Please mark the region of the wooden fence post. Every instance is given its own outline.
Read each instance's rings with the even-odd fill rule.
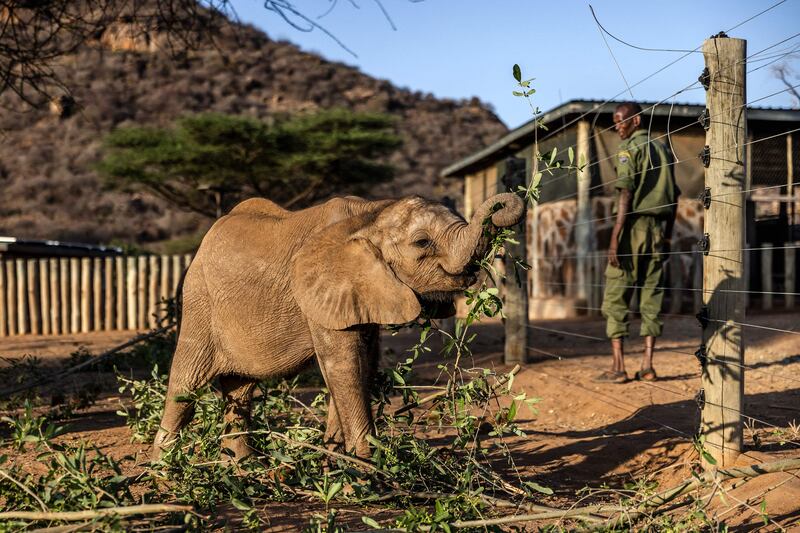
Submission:
[[[160,258],[160,300],[166,300],[171,296],[169,286],[169,257],[163,254]],[[162,318],[166,312],[166,308],[159,314],[159,318]]]
[[[21,335],[26,333],[28,329],[27,288],[26,262],[22,259],[16,259],[17,295],[17,324],[18,328],[17,333]]]
[[[91,286],[90,282],[91,268],[91,258],[84,257],[80,259],[81,267],[80,304],[80,332],[85,333],[90,331],[91,323],[90,325],[91,299]]]
[[[113,288],[114,258],[110,257],[106,257],[104,260],[104,295],[105,301],[103,330],[108,331],[113,329],[114,298],[115,294]]]
[[[770,310],[773,306],[773,245],[772,243],[762,243],[760,246],[761,269],[762,307],[765,310]]]
[[[505,243],[505,277],[501,282],[504,289],[504,298],[503,311],[506,316],[503,320],[505,333],[504,360],[505,364],[523,363],[527,362],[528,304],[528,271],[524,269],[515,269],[514,259],[527,259],[526,232],[527,218],[523,218],[522,222],[513,228],[516,234],[514,238],[518,244]],[[503,177],[498,182],[498,192],[516,191],[518,187],[526,185],[526,167],[524,159],[514,158],[505,159]]]
[[[116,293],[116,330],[125,330],[127,325],[126,318],[126,303],[125,298],[126,290],[125,263],[125,258],[121,256],[114,258],[116,283],[115,289]]]
[[[80,324],[81,314],[80,303],[81,299],[80,282],[80,260],[77,258],[70,258],[70,332],[75,333],[80,332]]]
[[[790,131],[786,136],[786,153],[787,181],[786,194],[789,198],[793,198],[795,190],[794,179],[793,137]],[[796,203],[793,199],[786,204],[787,216],[788,214],[789,235],[787,240],[791,241],[793,237],[792,232],[793,225],[797,223],[795,219],[796,211]]]
[[[37,260],[29,258],[26,262],[27,288],[27,299],[29,315],[29,333],[37,335],[41,332],[39,327],[41,315],[40,304],[37,292],[38,284]]]
[[[71,276],[70,277],[69,259],[65,258],[59,258],[60,281],[60,303],[61,325],[60,329],[62,334],[68,334],[71,328],[70,311],[70,293],[69,289]]]
[[[796,289],[796,248],[786,248],[784,251],[784,264],[785,280],[784,289],[786,293],[785,302],[785,307],[789,308],[793,308],[795,304],[795,297],[794,293]],[[796,242],[791,243],[786,243],[796,246],[800,243]]]
[[[703,257],[697,245],[692,245],[692,284],[693,310],[699,310],[703,305],[704,300],[703,279]]]
[[[127,274],[127,290],[126,294],[127,308],[127,329],[132,330],[137,329],[137,312],[136,257],[130,256],[126,258]]]
[[[743,265],[745,209],[744,184],[746,177],[745,153],[746,129],[745,81],[746,69],[746,40],[718,37],[704,41],[703,52],[710,81],[707,93],[707,107],[711,122],[705,138],[711,154],[705,174],[705,184],[710,190],[712,201],[705,217],[705,231],[710,237],[709,254],[704,257],[703,300],[706,306],[709,321],[702,332],[708,361],[701,380],[703,395],[701,429],[705,437],[705,447],[720,467],[732,465],[742,450],[743,432],[742,417],[744,376],[743,372],[744,352],[741,325],[745,319]],[[712,200],[720,195],[726,195],[723,201]]]
[[[16,294],[16,283],[15,264],[13,260],[5,260],[6,285],[6,294],[8,325],[8,331],[9,335],[17,335],[17,317]]]
[[[578,306],[586,306],[589,299],[589,281],[590,277],[589,273],[592,249],[593,226],[591,222],[592,215],[590,194],[591,174],[588,164],[591,160],[590,123],[586,120],[580,120],[577,125],[577,159],[576,164],[581,162],[586,165],[583,169],[577,171],[577,207],[574,234],[576,246],[576,296],[579,301]]]
[[[52,334],[51,323],[50,291],[49,276],[49,263],[47,259],[38,259],[39,271],[39,287],[41,318],[41,334],[48,335]]]
[[[59,278],[59,264],[57,259],[53,258],[48,260],[49,264],[50,275],[49,279],[51,300],[51,306],[50,310],[51,314],[51,325],[53,334],[62,334],[61,323],[61,304],[59,288],[60,287]]]
[[[155,328],[158,311],[158,304],[159,300],[158,295],[159,267],[159,258],[154,255],[148,256],[149,266],[149,273],[148,316],[148,324],[150,328]]]
[[[145,329],[147,326],[146,320],[147,310],[146,291],[147,283],[147,257],[142,255],[137,257],[137,312],[137,329]]]
[[[165,299],[171,296],[170,292],[169,279],[170,270],[169,255],[161,255],[160,258],[160,298]]]
[[[103,263],[101,257],[96,257],[92,259],[92,330],[99,331],[103,329],[103,319],[102,315],[103,305],[102,283],[103,279],[102,265]]]
[[[175,293],[179,284],[183,269],[181,265],[181,257],[178,255],[172,255],[172,292]]]
[[[5,269],[3,265],[4,261],[0,260],[0,337],[8,335],[6,327],[8,312],[7,313],[6,290],[6,280]]]

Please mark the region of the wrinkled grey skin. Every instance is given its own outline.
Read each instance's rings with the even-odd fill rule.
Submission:
[[[377,367],[379,324],[402,324],[417,319],[427,302],[436,302],[439,317],[453,315],[453,297],[476,282],[474,259],[485,254],[491,230],[516,224],[524,218],[524,204],[518,196],[510,193],[496,195],[480,206],[469,223],[442,205],[416,197],[370,202],[355,197],[337,198],[301,211],[290,212],[265,199],[248,199],[216,222],[204,238],[184,280],[181,328],[171,368],[165,409],[154,445],[155,458],[192,417],[192,404],[174,400],[218,377],[226,404],[225,421],[228,432],[246,430],[254,386],[260,379],[297,373],[316,356],[331,396],[325,440],[330,447],[342,446],[361,457],[370,455],[366,438],[372,427],[368,388]],[[239,459],[251,452],[243,435],[222,441]]]

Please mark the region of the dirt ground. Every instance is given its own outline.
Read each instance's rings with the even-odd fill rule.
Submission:
[[[541,501],[547,505],[566,506],[576,501],[575,491],[588,486],[618,489],[631,480],[651,477],[665,489],[691,476],[689,463],[696,458],[691,439],[698,429],[699,413],[695,397],[700,385],[700,367],[693,353],[698,348],[701,330],[694,317],[667,317],[664,337],[659,339],[655,364],[659,377],[657,382],[597,383],[591,379],[610,365],[609,345],[604,338],[604,322],[595,318],[533,322],[529,330],[530,359],[515,378],[514,389],[541,398],[536,415],[522,408],[518,417],[527,436],[507,441],[525,478],[553,488],[556,494]],[[745,328],[746,360],[745,386],[747,426],[745,430],[745,452],[739,460],[740,465],[800,456],[800,319],[797,314],[775,313],[748,315],[748,322],[793,333],[750,327]],[[742,484],[722,498],[714,497],[708,505],[709,514],[726,520],[736,531],[764,528],[761,511],[762,499],[771,520],[766,529],[800,529],[800,478],[795,474],[780,473],[766,475]],[[107,376],[98,376],[98,380],[109,385],[101,401],[69,421],[70,431],[63,439],[87,439],[116,456],[139,453],[145,458],[147,446],[130,443],[130,434],[122,418],[114,414],[121,399]],[[95,354],[130,338],[130,333],[115,332],[58,337],[16,337],[0,339],[0,355],[11,358],[31,353],[51,362],[68,359],[71,352],[83,345]],[[478,335],[473,347],[476,365],[508,370],[502,363],[502,325],[495,323],[474,326]],[[273,531],[294,531],[319,509],[305,504],[267,507]],[[395,358],[415,342],[415,333],[384,337],[383,346],[394,351]],[[643,349],[641,339],[634,337],[626,345],[628,374],[633,376]],[[420,381],[428,381],[432,372],[426,373],[423,365]],[[360,524],[359,513],[353,512],[354,525]],[[436,370],[433,357],[426,367]]]

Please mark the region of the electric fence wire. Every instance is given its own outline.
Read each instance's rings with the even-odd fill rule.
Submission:
[[[788,381],[800,383],[800,379],[787,376],[781,373],[775,372],[771,372],[755,366],[722,359],[715,359],[711,363],[728,366],[734,366],[743,370],[754,371],[774,378],[776,377]],[[539,326],[528,325],[528,329],[538,330],[561,335],[598,341],[603,342],[608,342],[607,338],[595,336],[580,334],[572,332]],[[667,353],[690,356],[696,358],[698,353],[688,352],[671,348],[660,348],[659,351]],[[597,309],[588,307],[584,309]],[[664,316],[661,312],[659,315]]]
[[[672,144],[671,135],[699,125],[698,121],[694,120],[674,130],[670,129],[669,124],[671,120],[673,112],[673,105],[671,105],[667,120],[667,132],[656,137],[651,137],[649,127],[648,130],[648,144],[666,137],[671,147]],[[744,104],[734,107],[734,110],[749,106],[753,104],[790,91],[795,89],[800,88],[800,83],[783,89],[758,98]],[[618,154],[613,154],[603,158],[584,165],[581,169],[582,172],[615,158]],[[568,172],[563,175],[548,179],[542,184],[542,188],[547,187],[552,187],[553,184],[574,176]],[[651,127],[654,108],[672,97],[674,105],[674,98],[679,94],[688,89],[684,88],[676,93],[648,107],[648,108],[641,113],[651,109],[651,119],[649,124]],[[592,135],[591,139],[614,128],[615,125],[604,129]],[[672,165],[693,159],[671,161]],[[711,123],[715,123],[711,115],[707,118]],[[635,113],[631,118],[641,114]],[[727,123],[716,121],[716,123],[727,124]],[[577,144],[567,148],[575,148]],[[671,153],[675,154],[675,150],[671,149]]]
[[[610,98],[594,106],[589,110],[569,121],[564,123],[558,128],[547,134],[541,141],[541,143],[557,135],[572,125],[578,122],[587,116],[596,112],[605,105],[613,101],[625,93],[655,76],[685,58],[698,51],[702,48],[702,44],[691,51],[684,54],[652,73],[616,94]],[[787,0],[781,0],[742,22],[728,29],[725,33],[729,32],[777,7]],[[747,57],[742,61],[745,61],[779,45],[799,35],[795,34],[756,52]],[[662,103],[668,100],[674,96],[699,84],[699,80],[693,83],[671,95],[658,103]],[[729,67],[738,66],[738,61]],[[534,120],[538,120],[541,116],[534,116]],[[613,129],[613,127],[604,130]]]
[[[709,200],[737,194],[747,194],[753,192],[759,192],[772,189],[785,187],[789,186],[800,185],[800,181],[787,184],[783,184],[771,186],[757,187],[734,192],[722,193],[714,195],[709,195],[703,198],[708,198]],[[577,226],[615,219],[618,215],[614,214],[583,221],[570,223],[570,226]],[[628,215],[635,214],[644,213],[651,210],[666,207],[678,206],[678,201],[674,202],[663,204],[648,208],[628,211]]]
[[[738,326],[754,328],[783,333],[796,335],[800,335],[800,331],[783,329],[757,324],[739,322],[731,320],[725,320],[706,318],[707,321],[717,323],[738,325]],[[681,318],[696,318],[696,315],[659,312],[659,316]],[[576,306],[575,309],[580,309],[602,311],[602,308],[583,306]]]
[[[725,147],[709,152],[709,157],[716,154],[738,147],[742,148],[778,137],[782,137],[795,132],[800,131],[800,127],[790,130],[781,132],[770,136],[757,139],[743,143],[736,144]],[[621,180],[623,178],[618,178],[587,188],[587,191],[590,191],[606,187]],[[652,167],[651,170],[654,170],[669,166],[675,166],[692,160],[690,159],[685,159],[678,162],[672,162]],[[577,195],[577,193],[572,193],[547,201],[554,202],[570,198]]]
[[[729,34],[730,32],[755,19],[777,7],[786,2],[788,0],[780,0],[780,1],[772,5],[735,25],[724,32]]]
[[[632,99],[635,98],[626,77],[609,44],[606,38],[605,33],[607,33],[598,20],[591,5],[588,5],[596,22],[602,39],[614,62],[621,76]]]
[[[732,411],[745,418],[771,428],[781,430],[781,427],[756,417],[751,416],[741,410],[728,406],[705,400],[705,404],[720,408],[725,410]],[[683,400],[694,401],[694,396],[691,395],[687,396],[685,391],[679,391],[673,388],[664,386],[650,381],[643,380],[639,382],[651,387],[670,393],[680,397]],[[548,355],[562,361],[567,358],[550,353],[544,351],[527,345],[527,349]],[[577,360],[577,364],[585,367],[594,369],[594,365],[589,365]],[[789,439],[783,440],[800,447],[800,443]],[[604,339],[597,338],[601,340],[607,340]]]
[[[597,390],[591,389],[573,381],[561,377],[557,375],[541,373],[547,377],[552,377],[567,384],[584,390],[597,397],[600,397],[602,402],[627,414],[631,418],[641,418],[689,440],[694,441],[695,436],[690,435],[683,431],[653,418],[642,413],[642,407],[625,401],[616,396],[609,395]],[[556,354],[528,346],[529,350],[548,356],[560,361],[565,359],[563,357]],[[705,441],[702,445],[722,450],[726,448],[714,442]],[[741,455],[749,458],[757,462],[761,462],[762,458],[753,455],[746,451],[742,451]],[[794,478],[799,480],[800,476],[792,472],[786,472],[788,479]],[[760,493],[761,497],[772,489],[768,488]],[[738,504],[730,509],[738,508],[741,504]],[[626,405],[628,408],[622,407],[618,404]]]
[[[746,74],[752,74],[752,73],[767,67],[783,59],[796,53],[800,50],[800,44],[787,47],[787,51],[780,53],[753,60],[750,62],[757,62],[771,60],[764,64],[748,70]],[[800,35],[800,33],[795,35],[796,36]]]
[[[613,396],[585,386],[570,380],[554,374],[541,373],[548,377],[553,377],[563,382],[586,391],[593,395],[611,399],[612,401],[604,401],[606,404],[626,412],[633,417],[639,417],[690,440],[694,440],[694,436],[646,415],[642,413],[642,407],[623,400],[617,396]],[[531,346],[526,347],[532,351],[549,357],[559,361],[565,361],[569,358]],[[782,430],[783,428],[769,424],[747,416],[740,412],[743,417],[758,422],[775,429]],[[706,441],[703,445],[724,449],[724,447],[713,442]],[[679,393],[684,400],[694,401],[696,404],[696,399],[681,392]],[[761,461],[758,458],[748,454],[749,453],[743,450],[742,455]],[[634,409],[630,410],[619,407],[618,403],[623,404]],[[722,407],[717,404],[707,401],[704,403],[717,407]],[[796,445],[800,444],[790,440],[784,440],[784,442],[789,442]],[[643,381],[642,383],[653,385],[653,382]],[[581,362],[577,363],[583,366],[589,366]]]
[[[675,98],[680,94],[687,91],[695,89],[700,89],[698,80],[647,107],[640,112],[636,113],[629,118],[640,116],[649,111],[651,112],[651,121],[655,107]],[[738,61],[721,69],[720,71],[737,66],[741,62],[746,62],[764,52],[787,41],[800,36],[800,32],[783,39],[746,57],[743,61]],[[570,122],[563,124],[561,128],[552,132],[545,137],[542,142],[552,137],[572,124],[598,109],[613,100],[613,99],[604,102]],[[752,101],[738,107],[743,107],[796,88],[796,86],[784,89]],[[602,134],[614,129],[617,125],[612,125],[599,131],[594,132],[590,137],[589,141],[600,136]],[[674,131],[669,131],[657,138],[669,137],[672,134],[680,131],[694,125],[695,121],[690,123]],[[547,180],[542,186],[543,187],[570,176],[570,174],[565,175],[554,179]],[[599,161],[593,162],[587,165],[590,168],[604,161],[614,157],[614,154]],[[787,56],[794,52],[790,51],[780,55],[778,59]],[[672,105],[667,121],[671,121],[672,109]],[[578,145],[576,143],[567,147],[575,149]],[[599,117],[599,110],[596,115],[595,120]]]
[[[800,248],[800,245],[791,245],[787,246],[751,247],[726,249],[692,250],[668,251],[658,252],[658,254],[663,256],[680,255],[702,254],[709,257],[720,257],[712,254],[718,253],[772,250],[785,250],[790,249],[794,250]],[[537,258],[537,260],[552,259],[566,259],[585,258],[606,257],[608,253],[590,253],[586,254],[558,255],[542,256]],[[650,256],[655,255],[651,252],[639,252],[637,253],[618,253],[616,257],[633,257]]]
[[[686,287],[680,287],[660,286],[651,287],[653,289],[680,291],[696,292],[711,293],[723,293],[742,294],[740,293],[759,295],[777,295],[800,296],[800,292],[764,291],[742,290],[716,289],[709,289]],[[565,282],[544,282],[540,281],[539,283],[544,285],[564,287],[571,285]],[[635,289],[641,289],[645,286],[637,285],[614,285],[618,288]],[[604,287],[606,284],[597,284],[589,283],[584,286],[591,287]],[[689,315],[680,315],[683,316],[691,316]]]
[[[755,59],[755,58],[766,51],[775,47],[796,37],[800,34],[797,34],[772,45],[748,57],[755,61],[762,61],[772,59],[772,61],[749,71],[752,72],[769,65],[795,52],[798,47],[791,47],[786,53]],[[731,410],[737,413],[745,419],[779,430],[783,429],[771,423],[749,415],[737,409],[727,406],[720,405],[706,401],[706,404],[718,407],[727,410]],[[596,111],[601,107],[611,101],[625,92],[623,91],[601,104],[597,105],[591,110],[584,113],[577,118],[565,124],[560,128],[547,136],[543,140],[549,139],[576,122],[582,119],[589,114]],[[662,422],[646,416],[640,413],[641,408],[631,404],[627,404],[636,410],[630,413],[635,416],[638,415],[668,430],[684,436],[688,436],[685,432],[662,423]],[[792,381],[800,381],[781,374],[766,371],[759,368],[755,368],[730,361],[713,361],[716,363],[733,364],[742,368],[763,373]],[[533,329],[538,329],[546,331],[554,332],[566,335],[571,335],[575,337],[603,341],[607,340],[602,338],[569,332],[534,326],[527,326]],[[686,57],[690,54],[697,52],[700,47],[688,52],[674,61],[663,67],[652,74],[632,86],[629,86],[625,89],[630,92],[630,89],[652,77]],[[749,18],[730,28],[727,33],[758,17],[784,3],[787,0],[781,0]],[[573,382],[557,376],[552,376],[562,381],[572,385],[577,386],[593,394],[609,398],[611,397]],[[685,393],[666,387],[648,382],[644,382],[653,387],[662,390],[667,391],[685,398]],[[799,332],[774,328],[752,324],[738,324],[742,326],[755,327],[759,327],[763,329],[788,333],[798,334]],[[674,98],[683,91],[691,89],[695,83],[675,93],[663,101],[669,100],[671,97],[673,100],[668,118],[668,125],[671,119],[674,106]],[[743,144],[742,147],[779,136],[787,135],[796,131],[800,128],[786,132]],[[560,360],[564,359],[561,356],[533,347],[528,346],[528,349]],[[617,397],[613,397],[614,402],[606,402],[610,405],[622,410],[616,402],[627,403],[621,400]],[[668,132],[660,137],[667,136],[671,146],[671,139],[670,134],[681,130],[671,131],[668,126]],[[774,93],[743,105],[746,106],[774,95]],[[762,248],[745,248],[737,250],[729,250],[732,251],[746,251],[764,249]],[[740,194],[745,191],[737,191],[730,193],[724,193],[716,196],[723,196],[731,194]],[[613,128],[608,128],[600,132],[596,132],[591,136],[594,138],[603,132]],[[739,292],[756,293],[759,291],[736,291],[730,290],[724,292]],[[695,354],[685,352],[681,352],[673,350],[668,350],[678,353],[695,356]],[[720,445],[710,442],[704,444],[724,448]],[[650,107],[651,111],[651,126],[652,124],[652,111],[658,103]],[[796,445],[800,445],[800,443],[784,439],[785,442],[790,442]],[[774,291],[760,291],[762,294],[775,293]],[[600,164],[602,161],[592,162],[592,165]],[[597,21],[599,27],[604,31],[606,30]],[[554,181],[549,179],[543,186]],[[788,88],[776,94],[784,92],[793,88]],[[729,149],[728,147],[722,150],[715,151],[715,153]],[[675,316],[688,317],[691,315],[677,315]],[[606,33],[616,39],[617,38],[606,31]],[[783,247],[785,249],[797,247],[794,246],[790,247]],[[726,323],[730,321],[719,321],[718,322]],[[783,294],[796,294],[798,293],[781,293]],[[703,289],[689,289],[696,290],[704,291]],[[650,136],[648,127],[648,140]],[[772,249],[780,249],[781,247],[776,247]],[[619,40],[628,46],[629,44]],[[758,190],[762,190],[766,188],[758,188]],[[603,184],[599,186],[605,186],[608,184]],[[748,456],[746,452],[742,455]],[[590,190],[598,187],[591,187]],[[716,250],[718,252],[725,250]],[[692,254],[697,252],[688,252]],[[567,197],[573,196],[569,194]],[[701,406],[698,403],[698,408]],[[627,87],[627,80],[625,81]],[[561,258],[565,258],[563,255]]]
[[[757,57],[767,51],[780,45],[796,38],[800,36],[800,32],[798,32],[775,43],[767,47],[762,49],[755,53],[747,57],[751,58],[754,61],[760,61],[765,59],[768,57],[774,57],[775,54],[765,57]],[[795,45],[791,45],[786,47],[775,53],[780,54],[792,48]]]
[[[700,45],[696,48],[688,52],[674,61],[670,63],[631,86],[626,87],[626,89],[609,99],[601,103],[596,105],[590,110],[580,115],[576,118],[564,124],[559,128],[547,135],[542,141],[549,139],[585,117],[601,108],[604,105],[610,102],[627,91],[649,79],[691,54],[697,52],[701,47]],[[785,2],[787,0],[782,0],[761,11],[739,23],[727,30],[726,33],[731,31],[777,7]],[[800,34],[795,34],[795,35],[788,37],[750,55],[744,61],[755,58],[767,51],[796,37]],[[668,97],[652,105],[648,108],[637,114],[636,115],[642,114],[648,110],[653,110],[655,106],[677,96],[679,94],[684,91],[692,88],[700,82],[695,82],[690,85],[679,90]],[[745,146],[780,136],[786,135],[795,131],[800,130],[800,128],[786,132],[745,143],[740,146]],[[598,337],[594,337],[571,333],[572,335],[595,340],[605,340]],[[601,133],[608,131],[614,127],[613,126],[592,134],[592,138],[596,137]],[[594,187],[590,187],[589,190],[595,189],[599,187],[604,187],[609,184],[604,183]],[[774,95],[772,94],[758,99],[750,103],[757,101],[760,101]],[[780,57],[784,57],[792,52],[791,50],[779,56]],[[556,258],[564,259],[570,256],[556,256]],[[749,250],[757,250],[761,248],[754,248],[750,249],[741,249],[742,251]],[[618,254],[618,256],[631,255],[640,255],[638,254]],[[798,333],[792,331],[784,330],[779,330],[790,333]],[[790,89],[784,89],[783,91],[778,91],[777,95]],[[730,149],[728,148],[723,148],[725,149],[718,150],[714,153]],[[592,165],[600,164],[601,160],[597,162],[593,162]],[[548,183],[552,183],[553,180],[548,180],[543,186]],[[747,324],[749,326],[754,327],[758,327],[758,325]],[[697,253],[692,251],[693,252],[676,252],[679,253]],[[573,196],[573,193],[564,197],[565,198]],[[558,198],[553,201],[557,201],[564,198]],[[668,132],[665,136],[669,136],[671,132]],[[728,250],[731,251],[741,251],[740,250]],[[732,194],[737,194],[742,191],[737,192]],[[570,332],[560,332],[565,334]],[[716,250],[718,252],[725,250]],[[539,328],[543,330],[548,328]],[[762,60],[765,58],[761,58],[758,60]],[[528,326],[534,328],[536,326]],[[689,126],[687,124],[684,128]],[[534,118],[538,120],[538,117]],[[772,328],[776,330],[778,328]],[[688,355],[694,355],[693,353]],[[677,130],[672,133],[680,130]],[[670,117],[671,119],[671,112]]]
[[[617,396],[612,396],[585,386],[572,380],[548,373],[546,377],[552,377],[571,385],[587,391],[594,395],[603,397],[612,400],[604,402],[634,416],[638,416],[668,430],[688,439],[693,439],[692,435],[648,416],[640,413],[642,407],[625,401]],[[527,349],[543,355],[546,355],[558,360],[564,360],[565,358],[556,354],[539,349],[528,345]],[[633,412],[618,406],[618,402],[634,409]]]
[[[589,8],[596,23],[601,32],[606,34],[613,39],[628,47],[643,51],[666,52],[692,53],[699,52],[697,49],[693,50],[679,49],[651,48],[634,45],[617,37],[608,31],[600,22],[591,4],[589,4]]]

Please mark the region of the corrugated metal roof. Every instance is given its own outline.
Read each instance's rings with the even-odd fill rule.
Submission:
[[[621,101],[585,100],[576,99],[565,103],[544,113],[509,132],[494,143],[478,151],[447,167],[440,172],[440,177],[458,177],[467,173],[466,171],[478,163],[488,159],[498,159],[506,155],[504,152],[516,151],[522,148],[521,143],[524,139],[532,137],[536,128],[537,120],[547,125],[572,114],[586,115],[611,114]],[[639,103],[648,115],[697,118],[706,105],[701,103],[670,103],[640,101]],[[748,106],[748,121],[800,122],[800,109],[754,106]],[[543,133],[541,141],[552,135],[556,131],[567,129],[562,126]],[[572,124],[567,122],[567,127]]]

